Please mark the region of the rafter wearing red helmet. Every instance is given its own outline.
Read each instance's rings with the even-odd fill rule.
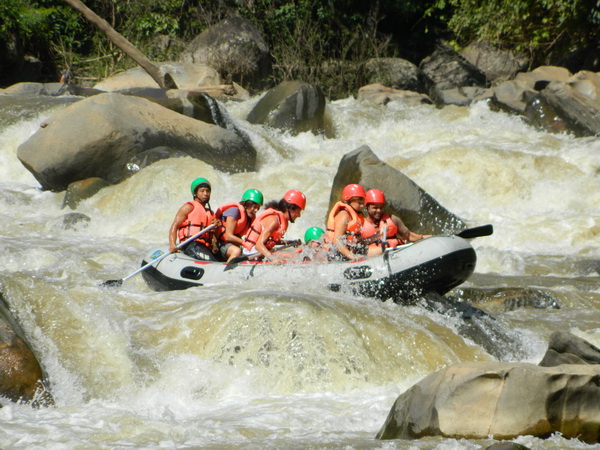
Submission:
[[[367,253],[367,248],[362,239],[362,228],[364,221],[363,209],[366,194],[364,188],[358,184],[348,184],[342,191],[342,200],[337,202],[333,207],[328,216],[327,223],[327,230],[328,238],[334,245],[334,259],[342,259],[351,260],[364,258]]]

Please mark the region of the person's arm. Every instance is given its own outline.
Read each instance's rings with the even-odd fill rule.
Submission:
[[[259,236],[255,245],[255,248],[259,253],[268,258],[272,256],[272,253],[265,245],[267,241],[273,232],[277,229],[279,225],[279,221],[278,217],[274,215],[270,215],[261,220],[262,226],[262,230]]]
[[[177,246],[177,242],[178,232],[179,228],[186,218],[191,212],[193,210],[194,206],[188,203],[187,203],[179,209],[171,226],[169,232],[169,251],[174,252],[178,251]]]
[[[415,242],[425,238],[432,235],[424,235],[412,232],[402,221],[398,216],[393,215],[392,220],[398,228],[398,234],[404,241],[409,242]]]
[[[225,218],[225,226],[224,237],[227,242],[234,244],[240,247],[243,243],[242,239],[234,234],[234,231],[237,225],[238,220],[234,216],[229,216]]]
[[[341,211],[335,216],[334,223],[334,232],[333,243],[341,254],[350,260],[355,259],[360,257],[359,255],[355,255],[350,249],[345,246],[342,238],[345,238],[345,234],[347,229],[347,226],[350,221],[350,215],[345,211]]]

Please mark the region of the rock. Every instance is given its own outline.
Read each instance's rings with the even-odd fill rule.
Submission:
[[[23,331],[10,311],[3,294],[0,291],[0,395],[14,402],[21,401],[30,403],[36,407],[53,405],[52,397],[45,387],[45,379],[43,371],[37,359],[25,339]]]
[[[526,70],[528,62],[526,55],[500,49],[484,42],[473,42],[462,50],[459,54],[470,63],[484,73],[488,81],[493,85],[512,79],[519,72]]]
[[[468,86],[474,86],[485,87],[487,83],[485,75],[478,69],[459,55],[452,49],[447,46],[439,48],[430,56],[422,60],[419,66],[426,91],[435,103],[439,106],[443,106],[443,99],[439,96],[439,91]]]
[[[459,287],[455,292],[456,296],[462,300],[470,303],[474,303],[499,312],[504,312],[516,310],[522,308],[547,309],[560,309],[560,303],[558,298],[550,292],[539,289],[529,288],[492,288],[488,289]]]
[[[549,66],[541,66],[529,72],[518,73],[514,79],[521,85],[530,90],[540,91],[553,81],[557,81],[568,82],[572,75],[565,67]]]
[[[576,438],[588,443],[597,443],[600,436],[600,367],[590,365],[565,365],[549,368],[526,363],[473,362],[449,366],[426,377],[398,397],[385,423],[377,435],[377,439],[416,439],[428,436],[440,436],[457,439],[513,439],[524,434],[545,439],[554,433],[561,433],[564,439]]]
[[[50,96],[54,97],[59,96],[70,96],[68,95],[87,97],[104,92],[97,89],[86,88],[69,84],[57,83],[44,83],[22,82],[10,86],[5,89],[5,94],[16,96]]]
[[[541,97],[565,124],[567,129],[572,132],[577,136],[600,136],[600,97],[593,98],[579,90],[584,86],[580,82],[573,85],[567,82],[552,82],[539,93]]]
[[[248,122],[255,124],[265,124],[274,128],[282,129],[294,134],[310,131],[316,134],[324,133],[329,136],[332,134],[331,125],[326,122],[326,103],[325,98],[321,90],[306,83],[298,81],[286,81],[271,89],[263,96],[249,113],[247,118]]]
[[[467,106],[476,101],[482,101],[491,98],[493,95],[493,90],[481,87],[469,86],[440,90],[437,91],[438,101],[445,105]]]
[[[268,45],[259,32],[250,22],[238,16],[234,16],[217,23],[200,34],[191,42],[182,56],[183,61],[206,64],[216,69],[228,83],[234,81],[244,86],[260,89],[266,87],[266,81],[272,73],[272,66],[271,57]]]
[[[80,213],[73,212],[71,213],[65,214],[62,218],[61,228],[65,230],[78,230],[82,229],[87,228],[91,221],[90,217],[84,214]]]
[[[70,183],[92,177],[102,178],[114,185],[128,176],[127,163],[137,154],[156,147],[164,146],[181,151],[192,157],[200,159],[222,171],[233,172],[256,169],[256,150],[232,131],[192,119],[168,110],[145,99],[113,93],[105,93],[79,101],[54,115],[35,133],[18,148],[17,155],[26,168],[32,173],[44,188],[56,191],[64,190]]]
[[[419,68],[411,62],[400,58],[370,58],[365,65],[365,75],[366,81],[370,84],[379,84],[399,90],[410,91],[423,92],[424,88],[419,78]]]
[[[576,336],[571,333],[562,331],[554,331],[550,336],[547,350],[539,365],[545,367],[551,367],[563,364],[600,364],[600,349],[591,344],[583,339]]]
[[[502,109],[504,109],[515,113],[522,114],[525,112],[527,105],[538,93],[533,89],[528,87],[527,83],[513,80],[509,81],[506,81],[493,88],[493,102]]]
[[[205,64],[195,63],[169,62],[164,62],[160,63],[156,63],[162,76],[168,73],[172,77],[179,89],[190,90],[194,90],[204,86],[218,85],[221,81],[218,72],[213,68]],[[94,86],[95,89],[110,92],[119,91],[134,88],[159,88],[156,82],[143,68],[139,66],[117,74],[103,80]]]
[[[63,202],[62,208],[68,207],[74,210],[80,201],[84,200],[93,196],[101,189],[110,185],[111,184],[102,178],[94,177],[73,182],[69,184],[66,190]]]
[[[368,101],[378,104],[385,105],[390,102],[395,101],[410,106],[415,106],[421,104],[431,104],[433,103],[427,95],[411,91],[395,89],[378,84],[370,84],[360,88],[357,95],[357,99]]]
[[[361,184],[365,189],[376,188],[380,189],[385,193],[387,204],[386,209],[388,213],[398,215],[409,229],[418,233],[431,234],[453,234],[465,228],[465,223],[458,217],[454,215],[444,208],[434,199],[405,175],[379,159],[366,144],[345,155],[340,162],[332,187],[330,199],[329,210],[341,197],[342,190],[347,184],[356,183]]]

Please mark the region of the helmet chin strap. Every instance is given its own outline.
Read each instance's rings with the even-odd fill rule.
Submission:
[[[290,211],[292,210],[288,209],[287,211],[288,215],[288,220],[290,223],[294,223],[294,221],[291,217],[291,213]]]

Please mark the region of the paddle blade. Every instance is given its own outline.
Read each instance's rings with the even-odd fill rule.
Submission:
[[[108,280],[104,282],[99,285],[101,287],[119,287],[123,284],[123,280],[121,279],[117,280]]]
[[[463,230],[456,235],[462,238],[467,239],[478,237],[493,235],[493,227],[490,223],[486,225],[484,225]]]

